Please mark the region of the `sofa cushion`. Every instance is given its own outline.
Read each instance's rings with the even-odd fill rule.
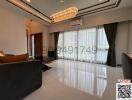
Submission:
[[[20,54],[22,55],[9,56],[1,56],[0,59],[1,64],[2,63],[6,63],[17,62],[24,61],[28,61],[29,57],[29,55],[27,54]]]
[[[5,56],[5,55],[3,51],[0,51],[0,56]]]

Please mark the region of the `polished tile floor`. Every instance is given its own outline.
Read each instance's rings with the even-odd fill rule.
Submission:
[[[53,68],[43,73],[43,83],[42,87],[31,94],[24,99],[25,100],[116,100],[115,96],[116,92],[116,83],[118,79],[122,79],[123,77],[122,68],[115,68],[104,65],[94,64],[90,64],[90,63],[74,61],[66,60],[57,60],[49,64],[48,65]]]

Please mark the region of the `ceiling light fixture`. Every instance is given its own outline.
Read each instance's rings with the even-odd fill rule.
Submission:
[[[28,12],[46,21],[47,22],[51,23],[52,22],[51,19],[40,13],[34,9],[20,1],[21,0],[7,0],[10,2],[15,5]]]
[[[50,16],[53,22],[53,23],[62,21],[73,18],[77,15],[78,11],[78,8],[76,7],[70,7],[70,8],[63,10],[54,14]]]

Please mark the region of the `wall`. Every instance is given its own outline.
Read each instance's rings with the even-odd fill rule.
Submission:
[[[49,41],[50,39],[49,44],[49,50],[51,51],[55,49],[55,42],[54,37],[54,33],[49,33]]]
[[[4,7],[0,6],[0,50],[2,50],[7,53],[13,54],[17,54],[26,53],[27,51],[27,41],[25,28],[24,17],[23,17],[16,13]]]
[[[123,52],[128,53],[132,53],[132,21],[126,21],[124,22],[120,22],[118,25],[117,35],[116,40],[116,53],[117,59],[116,57],[117,63],[117,64],[121,64],[122,53],[125,53]]]
[[[130,21],[129,24],[129,46],[128,53],[132,53],[132,21]]]
[[[43,34],[43,56],[47,56],[48,51],[47,53],[47,51],[49,47],[49,37],[48,30],[48,26],[44,25],[32,20],[26,18],[25,21],[27,27],[29,31],[29,35],[32,34],[36,34],[42,32]],[[30,48],[30,47],[29,46],[29,48]]]
[[[128,37],[129,29],[128,31],[129,26],[129,22],[127,21],[125,22],[120,22],[118,25],[117,33],[116,40],[116,58],[117,64],[121,64],[122,54],[124,52],[128,52]]]

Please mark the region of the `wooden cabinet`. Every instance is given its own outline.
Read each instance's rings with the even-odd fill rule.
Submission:
[[[132,82],[132,57],[130,55],[123,53],[122,56],[122,64],[124,77],[126,79],[131,79]]]

